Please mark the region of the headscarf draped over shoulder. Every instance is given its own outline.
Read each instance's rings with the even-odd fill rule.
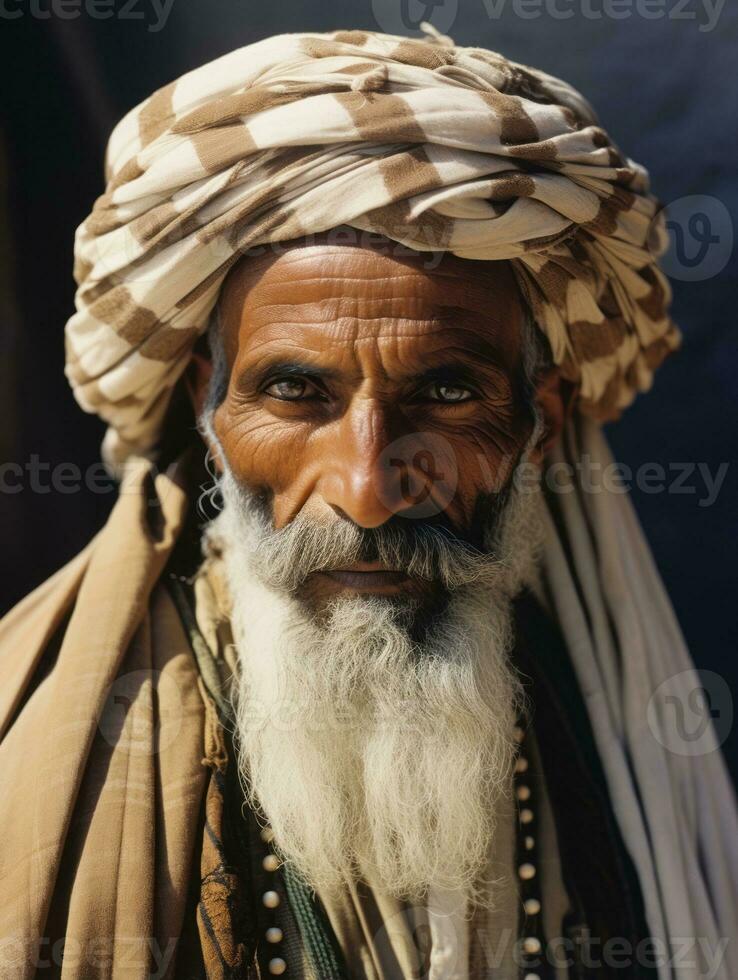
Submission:
[[[482,48],[455,46],[447,36],[413,39],[360,30],[278,35],[241,48],[178,78],[129,112],[111,133],[106,156],[107,188],[75,235],[76,312],[66,324],[66,372],[80,405],[109,423],[102,454],[115,469],[130,455],[154,453],[171,391],[188,363],[194,342],[205,329],[227,271],[246,250],[347,225],[386,236],[417,250],[444,250],[469,259],[510,261],[522,292],[563,376],[578,385],[579,410],[602,420],[613,418],[650,384],[655,367],[680,341],[669,315],[670,286],[655,262],[667,243],[659,202],[650,194],[647,170],[618,151],[582,95],[562,81]]]

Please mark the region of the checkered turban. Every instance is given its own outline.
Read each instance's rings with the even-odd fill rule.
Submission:
[[[457,47],[445,36],[414,39],[357,30],[281,35],[250,44],[180,77],[131,110],[112,131],[106,154],[106,190],[77,231],[75,241],[76,312],[66,324],[66,372],[80,405],[109,423],[102,454],[113,469],[130,455],[154,453],[171,393],[208,321],[227,271],[252,246],[290,240],[345,224],[389,237],[417,250],[444,250],[469,259],[509,260],[523,294],[563,376],[578,385],[579,410],[604,420],[612,418],[650,383],[655,368],[680,339],[668,315],[670,288],[654,259],[666,248],[665,226],[645,169],[619,152],[582,96],[565,82],[481,48]]]

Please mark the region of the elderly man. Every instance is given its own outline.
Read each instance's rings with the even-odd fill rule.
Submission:
[[[729,940],[737,906],[734,802],[717,746],[696,761],[669,742],[669,698],[688,696],[697,679],[629,503],[612,480],[595,481],[611,463],[598,423],[618,415],[677,342],[668,286],[655,263],[664,231],[644,169],[617,151],[581,95],[556,78],[435,34],[420,40],[356,31],[278,36],[243,48],[164,87],[126,117],[111,135],[106,163],[108,186],[76,238],[77,311],[67,324],[67,372],[81,405],[109,422],[103,456],[121,478],[121,496],[107,524],[81,554],[10,613],[2,627],[2,976],[406,978],[733,978],[738,967]]]

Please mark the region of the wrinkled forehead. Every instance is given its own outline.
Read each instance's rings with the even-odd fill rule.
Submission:
[[[246,347],[281,340],[300,344],[305,337],[355,341],[402,336],[422,352],[423,345],[437,349],[440,342],[453,345],[455,332],[464,336],[463,346],[477,345],[480,355],[492,352],[513,364],[519,357],[525,306],[509,262],[464,259],[449,253],[415,251],[382,235],[360,236],[352,228],[353,236],[339,241],[335,230],[303,241],[285,243],[243,256],[226,277],[220,296],[220,315],[229,363]]]

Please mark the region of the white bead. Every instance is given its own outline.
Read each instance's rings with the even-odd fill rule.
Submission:
[[[526,850],[527,849],[531,851],[534,847],[535,842],[533,836],[526,836],[524,841]]]
[[[519,726],[514,726],[514,739],[518,744],[522,743],[525,737],[525,733],[523,729]]]
[[[270,927],[266,932],[266,938],[269,943],[278,943],[282,941],[283,937],[283,931],[278,927]]]
[[[530,898],[524,901],[524,908],[527,915],[537,915],[541,909],[541,905],[538,899],[534,898]]]
[[[265,871],[273,872],[277,870],[279,866],[279,861],[275,854],[268,854],[263,858],[262,865]]]
[[[526,954],[533,955],[541,952],[541,943],[537,937],[526,937],[523,941],[523,949]]]
[[[528,761],[525,757],[521,756],[516,760],[515,767],[515,773],[521,773],[527,771],[528,767]]]
[[[518,871],[519,877],[523,880],[530,880],[535,876],[536,872],[535,866],[529,863],[525,863],[519,866]]]
[[[530,973],[526,973],[528,974],[525,974],[524,980],[540,980],[540,978],[538,974]]]
[[[262,897],[262,901],[265,907],[270,909],[274,909],[278,907],[280,903],[280,895],[275,891],[266,891]]]
[[[527,824],[533,821],[534,817],[533,811],[527,808],[523,808],[520,812],[520,820],[522,824]]]
[[[262,840],[267,843],[271,842],[274,838],[274,834],[273,830],[269,827],[264,827],[260,832],[260,836]]]
[[[522,785],[517,788],[516,794],[518,799],[522,801],[526,801],[530,798],[531,792],[529,787],[525,785]]]
[[[274,958],[269,961],[268,967],[271,975],[280,975],[284,974],[287,968],[286,962],[281,958]]]

